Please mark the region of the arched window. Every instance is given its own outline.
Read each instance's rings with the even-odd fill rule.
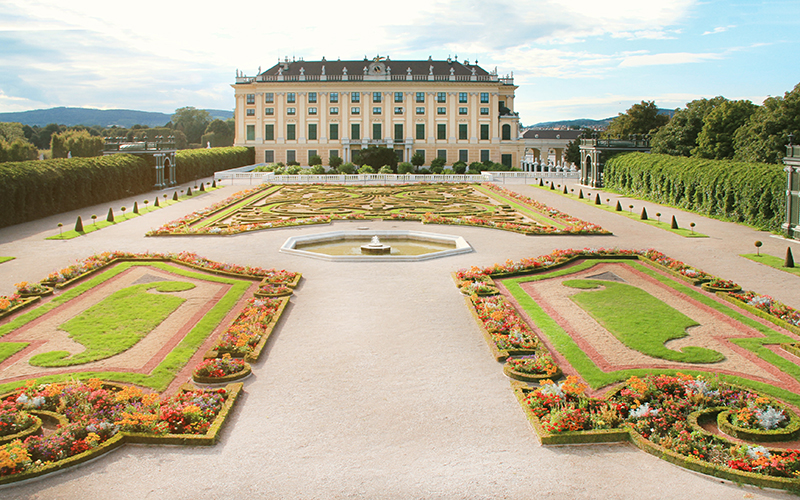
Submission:
[[[508,124],[504,124],[502,127],[502,140],[511,140],[511,126]]]

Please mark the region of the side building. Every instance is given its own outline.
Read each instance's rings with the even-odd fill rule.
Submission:
[[[341,157],[345,162],[356,160],[360,149],[376,145],[395,149],[399,161],[410,161],[414,153],[422,153],[426,166],[436,157],[444,158],[448,166],[459,160],[465,163],[491,161],[519,167],[521,160],[518,113],[514,113],[514,77],[499,77],[496,71],[488,72],[475,63],[450,59],[440,61],[429,60],[408,61],[377,57],[371,60],[329,61],[285,60],[253,77],[237,74],[235,85],[235,146],[254,147],[257,162],[296,162],[306,166],[311,156],[319,155],[325,165],[332,156]]]

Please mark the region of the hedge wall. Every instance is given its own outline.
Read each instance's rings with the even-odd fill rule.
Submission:
[[[110,201],[151,190],[154,183],[154,174],[144,159],[131,155],[122,154],[105,157],[78,158],[4,163],[0,165],[0,228],[91,205]]]
[[[179,184],[191,181],[199,178],[211,176],[214,172],[253,164],[255,163],[255,156],[254,149],[242,147],[221,147],[223,148],[199,149],[178,151],[176,159],[176,177]]]
[[[612,157],[605,163],[603,180],[605,186],[627,195],[696,212],[716,218],[745,223],[762,229],[779,230],[785,216],[785,203],[786,175],[780,165],[712,160],[640,153],[630,153]]]

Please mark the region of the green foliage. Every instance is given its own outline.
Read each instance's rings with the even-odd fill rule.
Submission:
[[[205,177],[211,176],[214,172],[248,165],[255,163],[254,150],[250,148],[240,147],[228,147],[224,148],[199,149],[178,151],[176,155],[176,177],[179,184]]]
[[[604,134],[607,137],[614,138],[618,136],[626,138],[630,135],[638,134],[640,135],[653,134],[661,127],[667,124],[669,120],[669,116],[660,114],[658,109],[654,101],[643,101],[639,104],[635,104],[627,110],[625,114],[620,113],[617,117],[612,120]]]
[[[378,173],[383,174],[393,174],[394,172],[390,166],[386,165],[383,165],[378,171]]]
[[[467,166],[465,162],[461,161],[458,161],[453,164],[453,170],[455,174],[463,174],[467,171]]]
[[[150,191],[155,179],[152,169],[144,159],[132,155],[121,154],[105,157],[58,159],[39,161],[27,161],[4,165],[0,170],[0,227],[7,226],[114,200]]]
[[[103,137],[93,136],[86,130],[76,130],[72,129],[52,136],[51,145],[52,153],[54,158],[67,158],[70,152],[73,157],[90,157],[101,156],[104,143]]]
[[[384,147],[369,147],[361,150],[359,156],[360,164],[372,167],[376,170],[385,165],[391,166],[393,172],[396,168],[397,164],[397,157],[395,151],[392,149]]]
[[[717,107],[728,100],[723,97],[719,96],[711,99],[700,99],[689,102],[685,109],[677,109],[673,117],[665,126],[661,127],[651,140],[652,153],[667,154],[675,156],[690,156],[692,151],[697,145],[697,138],[702,129],[706,116]]]
[[[785,174],[780,166],[761,163],[749,163],[676,157],[654,154],[633,153],[614,156],[605,164],[604,181],[606,186],[622,193],[655,202],[693,211],[716,218],[745,223],[762,229],[779,230],[785,215]]]
[[[198,109],[188,106],[176,110],[172,117],[172,122],[176,130],[180,130],[185,134],[187,139],[190,144],[195,144],[200,143],[201,137],[212,120],[208,111]]]
[[[418,168],[423,165],[425,161],[424,156],[423,154],[418,151],[413,154],[411,158],[411,164]]]
[[[398,164],[397,169],[398,174],[405,175],[410,173],[414,171],[415,167],[409,162],[402,162]]]
[[[374,168],[369,165],[364,164],[366,165],[362,165],[358,170],[358,174],[370,174],[375,173],[375,172]]]
[[[336,170],[342,165],[343,161],[342,157],[336,156],[331,156],[328,163],[331,168],[332,169]]]
[[[486,170],[483,163],[479,162],[473,162],[469,164],[469,169],[470,173],[479,173],[484,170]]]
[[[445,166],[446,162],[445,158],[437,157],[431,161],[431,170],[434,171],[434,169],[441,169]],[[440,171],[439,173],[441,173],[441,170]]]
[[[682,348],[680,352],[666,348],[664,344],[671,340],[685,337],[687,328],[698,325],[698,323],[639,288],[626,284],[595,280],[567,280],[562,283],[569,287],[592,291],[575,294],[570,298],[601,324],[624,344],[630,348],[652,357],[673,361],[693,363],[713,363],[723,360],[724,356],[718,352],[701,347],[689,346]]]
[[[322,158],[318,155],[312,155],[309,159],[309,166],[313,166],[322,165]]]
[[[131,286],[118,291],[63,324],[59,327],[68,333],[71,339],[83,345],[86,349],[72,356],[67,351],[51,351],[31,357],[30,364],[36,366],[50,367],[76,365],[107,358],[129,349],[160,324],[187,299],[166,293],[185,291],[195,287],[192,283],[167,281],[156,283],[149,283]],[[162,293],[149,293],[150,289]]]
[[[777,96],[768,98],[764,102],[749,119],[746,124],[737,130],[734,138],[735,154],[734,158],[738,161],[775,163],[779,163],[786,153],[785,147],[788,143],[788,134],[795,134],[795,144],[800,136],[800,83],[791,92],[787,92],[784,97]]]
[[[337,170],[342,174],[348,175],[353,174],[356,172],[356,168],[354,164],[352,162],[348,162],[339,166]]]
[[[7,162],[15,162],[33,160],[37,159],[38,155],[38,151],[37,148],[26,140],[18,138],[9,143],[4,140],[0,139],[0,163]]]
[[[21,123],[7,122],[0,122],[0,140],[10,143],[20,139],[27,140],[23,127]]]
[[[209,141],[212,147],[229,147],[233,145],[234,137],[233,131],[226,122],[219,119],[215,119],[209,123],[205,130],[205,134],[202,137],[200,142],[204,147]]]
[[[701,132],[697,137],[697,147],[692,150],[692,155],[702,158],[719,159],[731,159],[734,155],[734,135],[739,127],[745,123],[758,107],[748,100],[738,100],[736,101],[726,101],[722,103],[706,115]]]

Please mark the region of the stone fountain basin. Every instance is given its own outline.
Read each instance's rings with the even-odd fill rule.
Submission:
[[[406,262],[422,261],[454,255],[473,252],[472,248],[463,237],[452,235],[415,231],[395,230],[377,230],[361,231],[337,231],[299,236],[293,236],[287,239],[280,249],[280,252],[298,255],[321,260],[336,261],[364,262],[383,261]],[[304,250],[296,247],[305,245],[353,240],[355,246],[357,241],[362,241],[373,236],[378,236],[381,241],[391,246],[392,242],[398,240],[403,240],[438,243],[450,246],[449,248],[420,255],[392,255],[388,254],[376,255],[332,255]]]

